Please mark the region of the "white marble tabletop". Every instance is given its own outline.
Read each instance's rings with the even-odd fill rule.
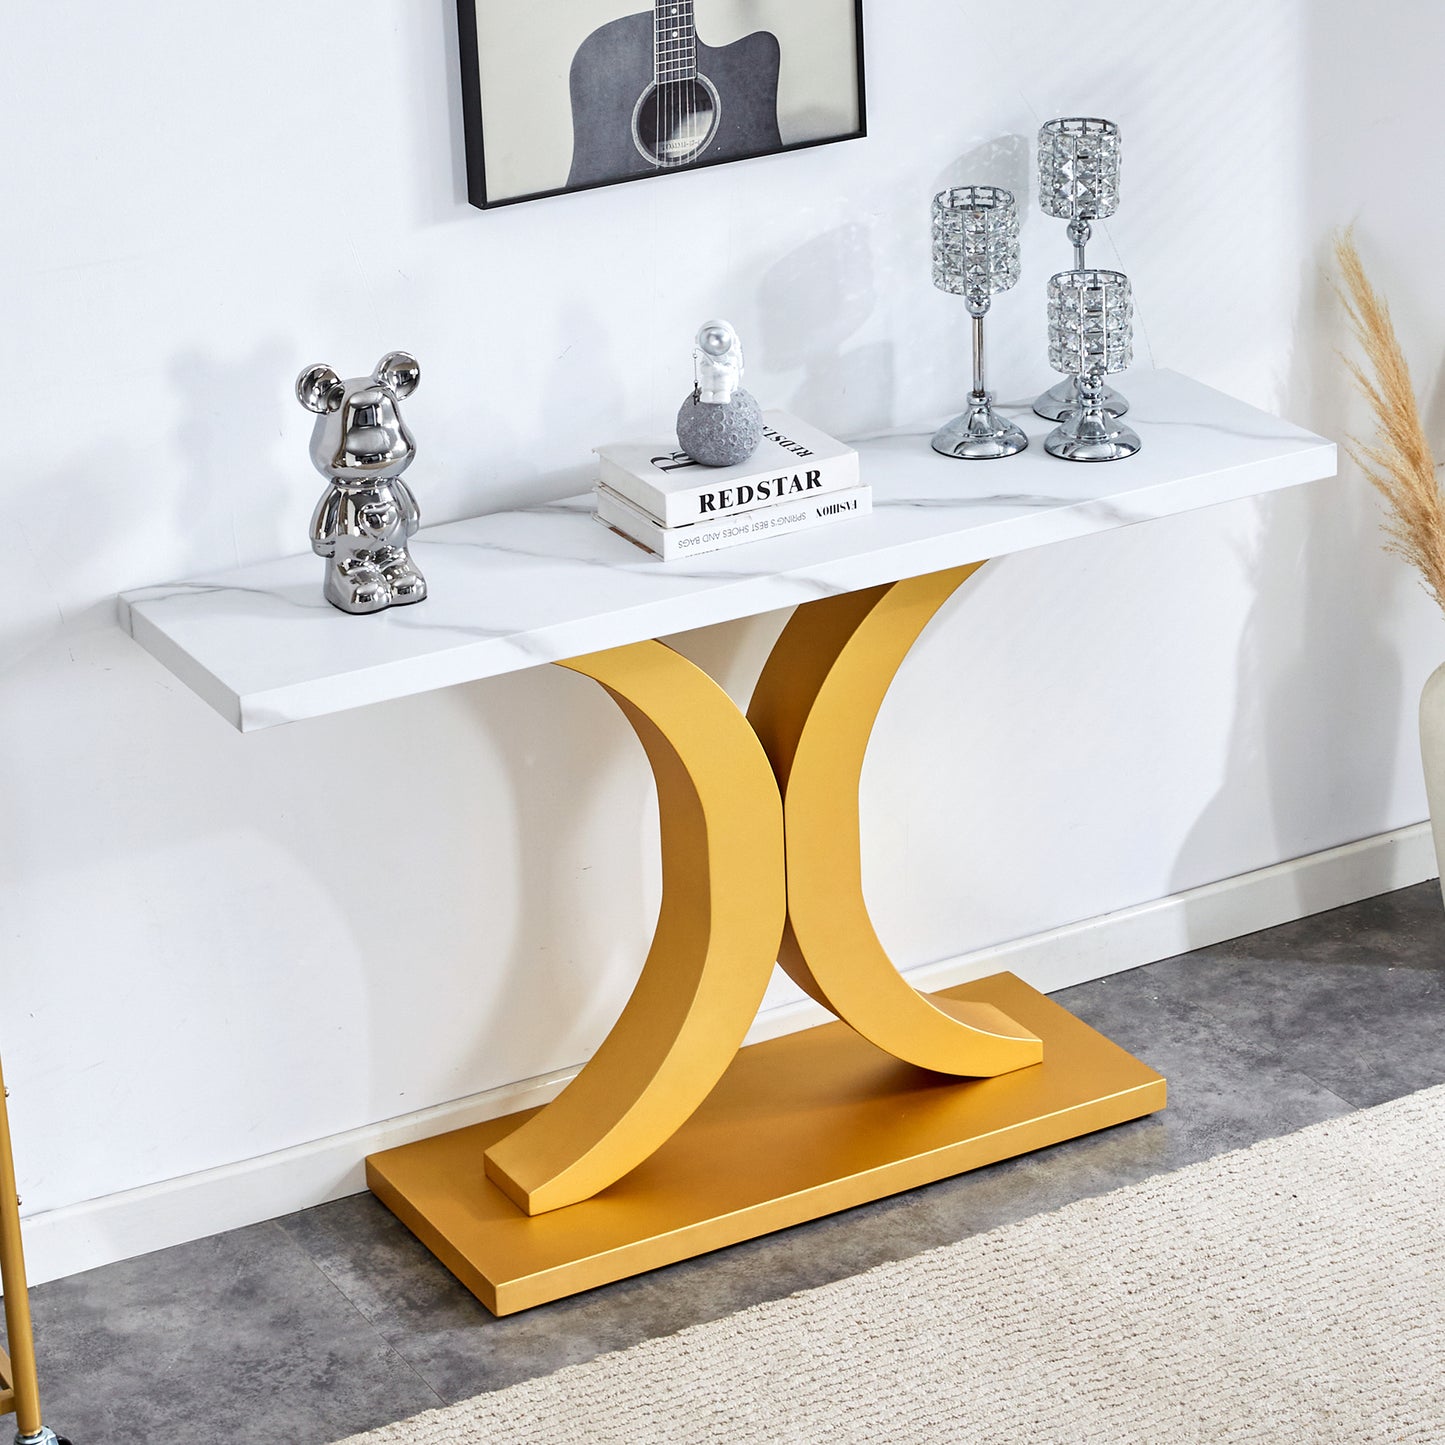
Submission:
[[[120,598],[120,622],[145,647],[234,725],[246,732],[444,687],[1266,492],[1334,475],[1337,452],[1333,443],[1175,373],[1138,371],[1121,378],[1144,449],[1133,458],[1111,464],[1071,464],[1048,457],[1040,443],[1050,427],[1022,406],[1005,408],[1032,437],[1029,450],[1012,458],[980,464],[938,457],[929,447],[930,427],[858,440],[862,477],[874,490],[873,514],[681,561],[663,563],[594,522],[590,494],[423,529],[411,544],[431,593],[424,603],[367,616],[342,615],[322,599],[323,562],[309,553],[208,577],[130,592]]]

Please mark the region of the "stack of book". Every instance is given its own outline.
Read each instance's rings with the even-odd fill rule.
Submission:
[[[666,560],[704,553],[871,512],[871,487],[859,484],[858,452],[783,412],[766,412],[763,441],[752,457],[734,468],[712,468],[695,464],[686,454],[642,443],[598,447],[599,481],[596,490],[597,520]]]

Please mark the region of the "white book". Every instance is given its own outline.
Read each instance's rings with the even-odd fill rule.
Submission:
[[[601,483],[596,490],[596,519],[667,561],[714,551],[871,513],[871,487],[865,485],[842,489],[822,496],[811,495],[681,527],[662,527],[655,519]]]
[[[666,527],[677,527],[859,485],[858,452],[799,419],[781,411],[764,412],[764,437],[753,457],[735,467],[713,468],[695,463],[673,443],[618,443],[597,448],[600,482]]]

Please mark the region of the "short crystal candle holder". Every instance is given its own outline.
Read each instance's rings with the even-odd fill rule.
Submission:
[[[932,440],[933,449],[943,455],[961,459],[995,459],[1015,454],[1027,448],[1028,438],[1018,426],[996,414],[985,381],[983,319],[994,295],[1014,287],[1020,276],[1020,219],[1013,193],[993,186],[962,186],[945,191],[934,197],[932,209],[933,279],[937,289],[964,297],[973,324],[973,383],[968,410],[939,430]]]
[[[1126,370],[1132,362],[1133,306],[1130,278],[1118,271],[1081,269],[1055,274],[1048,288],[1049,356],[1053,368],[1073,378],[1074,405],[1044,442],[1048,454],[1072,461],[1090,462],[1118,460],[1136,454],[1142,445],[1138,435],[1105,406],[1104,375]]]
[[[1038,189],[1042,211],[1051,217],[1068,221],[1068,237],[1074,249],[1074,270],[1087,270],[1086,249],[1094,221],[1114,214],[1119,202],[1121,141],[1120,129],[1114,121],[1092,117],[1067,117],[1047,121],[1038,135]],[[1067,380],[1046,392],[1035,401],[1034,412],[1050,420],[1060,421],[1074,405],[1073,384]],[[1128,411],[1127,399],[1106,387],[1105,406],[1117,416]]]

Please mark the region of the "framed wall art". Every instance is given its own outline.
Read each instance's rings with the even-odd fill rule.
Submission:
[[[466,150],[470,201],[485,208],[861,137],[866,133],[861,0],[660,0],[640,9],[637,0],[458,0]]]

